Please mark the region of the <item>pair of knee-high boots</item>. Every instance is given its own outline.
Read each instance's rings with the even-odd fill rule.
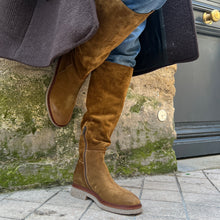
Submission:
[[[104,160],[105,150],[111,143],[110,138],[122,112],[124,102],[133,72],[133,68],[105,61],[111,51],[115,48],[141,23],[150,15],[148,14],[138,14],[129,9],[119,0],[103,1],[105,0],[96,0],[96,4],[97,12],[100,23],[99,29],[92,39],[65,55],[61,57],[54,77],[49,87],[47,94],[47,105],[50,118],[53,124],[59,127],[67,125],[71,119],[77,95],[80,88],[88,75],[91,74],[86,104],[87,111],[83,117],[81,124],[81,134],[79,146],[79,159],[74,173],[72,189],[72,195],[83,199],[90,198],[95,201],[98,206],[108,211],[123,214],[137,214],[141,212],[141,205],[140,201],[135,195],[116,184],[110,175]]]

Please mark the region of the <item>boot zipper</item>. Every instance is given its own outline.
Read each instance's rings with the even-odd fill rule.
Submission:
[[[83,135],[85,146],[83,158],[84,162],[84,166],[85,178],[86,182],[90,189],[91,189],[91,187],[88,181],[87,176],[86,160],[86,156],[87,146],[87,142],[86,138],[85,134],[86,136],[86,131],[87,127],[85,126],[83,129]]]

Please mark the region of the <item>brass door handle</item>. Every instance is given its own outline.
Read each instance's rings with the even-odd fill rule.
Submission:
[[[206,24],[212,24],[214,22],[218,22],[220,19],[220,12],[218,10],[214,10],[210,12],[205,13],[207,12],[205,12],[203,15],[203,22]]]

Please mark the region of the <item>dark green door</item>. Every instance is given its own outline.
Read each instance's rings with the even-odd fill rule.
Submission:
[[[204,24],[202,17],[205,12],[209,12],[215,9],[220,10],[220,0],[200,0],[198,1],[193,1],[193,5],[199,45],[200,56],[197,61],[187,64],[182,64],[178,65],[178,70],[176,74],[176,94],[174,102],[175,110],[175,123],[177,134],[177,139],[175,142],[173,147],[178,158],[215,154],[220,154],[220,21],[212,24]]]

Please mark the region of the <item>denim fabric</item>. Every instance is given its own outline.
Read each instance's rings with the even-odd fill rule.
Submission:
[[[112,62],[131,67],[134,67],[136,64],[135,57],[139,54],[141,47],[139,40],[139,37],[145,28],[146,26],[146,22],[148,21],[145,21],[133,31],[118,47],[113,50],[107,59],[107,61],[108,61]],[[148,13],[153,10],[156,10],[162,7],[166,1],[167,0],[122,0],[127,7],[138,13]]]
[[[152,11],[153,10],[157,10],[161,8],[166,1],[167,0],[122,0],[123,3],[129,8],[138,13],[148,13]]]

